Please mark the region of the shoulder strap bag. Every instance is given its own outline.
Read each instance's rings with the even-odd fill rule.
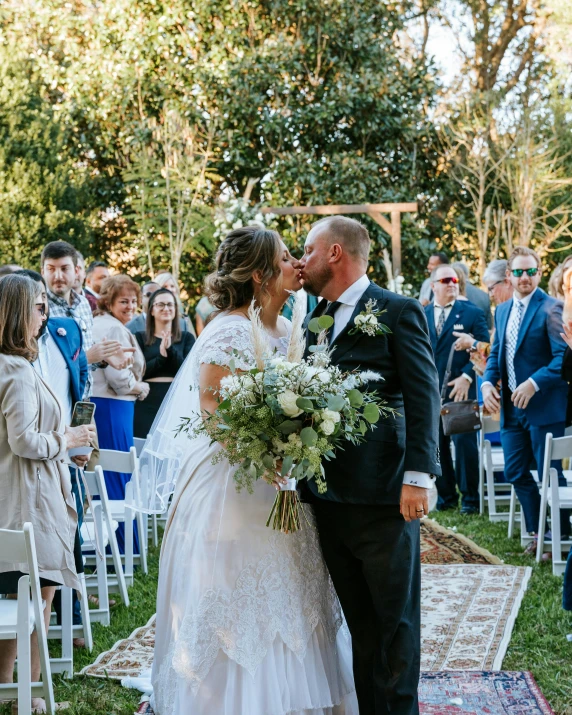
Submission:
[[[448,386],[451,377],[452,365],[455,349],[453,344],[450,353],[441,392],[441,416],[444,434],[447,436],[464,433],[475,432],[481,429],[480,408],[477,400],[465,400],[457,402],[446,402]]]

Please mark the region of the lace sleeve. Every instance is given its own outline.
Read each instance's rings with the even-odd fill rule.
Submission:
[[[255,364],[252,345],[250,322],[241,319],[227,323],[212,332],[199,347],[197,359],[199,364],[207,363],[222,366],[229,366],[232,359],[234,359],[234,367],[239,370],[250,370]]]

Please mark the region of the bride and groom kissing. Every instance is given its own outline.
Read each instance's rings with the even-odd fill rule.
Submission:
[[[217,386],[230,369],[249,370],[255,365],[248,310],[255,299],[272,349],[286,353],[291,326],[279,313],[291,292],[303,288],[322,299],[308,320],[326,313],[335,319],[328,336],[333,350],[332,362],[343,371],[373,370],[384,378],[369,385],[396,411],[357,445],[349,443],[324,465],[328,490],[320,496],[312,481],[305,484],[303,529],[290,535],[264,527],[274,496],[273,488],[260,479],[252,494],[235,491],[231,465],[219,454],[221,447],[203,434],[183,441],[181,464],[164,534],[159,575],[152,706],[156,715],[417,715],[420,659],[420,551],[419,520],[428,510],[427,493],[440,469],[438,451],[439,392],[425,316],[418,302],[386,291],[367,279],[370,240],[366,228],[354,219],[338,216],[319,220],[309,231],[301,260],[292,257],[277,233],[253,226],[232,231],[221,244],[216,257],[216,269],[206,280],[206,293],[217,311],[196,342],[153,428],[163,431],[184,413],[216,410]],[[364,331],[356,320],[370,300],[391,332]],[[316,341],[315,335],[307,330],[307,350]]]

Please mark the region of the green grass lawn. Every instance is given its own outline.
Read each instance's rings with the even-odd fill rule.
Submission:
[[[567,642],[565,634],[572,633],[572,614],[561,610],[562,579],[552,576],[550,563],[536,564],[532,556],[524,556],[518,539],[509,540],[506,536],[506,523],[491,524],[486,517],[477,516],[467,517],[453,511],[431,516],[444,526],[453,527],[509,564],[532,566],[533,573],[514,628],[511,643],[502,668],[508,670],[527,670],[531,671],[557,715],[572,715],[572,643]],[[145,577],[139,574],[129,592],[131,603],[129,610],[120,604],[112,610],[111,625],[107,628],[97,624],[93,625],[94,651],[90,654],[83,650],[75,650],[75,670],[79,671],[100,653],[111,648],[117,640],[127,637],[133,630],[146,624],[155,611],[155,603],[159,550],[151,549],[149,556],[149,574]],[[56,675],[54,679],[56,701],[70,701],[72,707],[66,712],[72,715],[130,715],[136,710],[140,697],[139,692],[124,689],[116,682],[78,676],[68,681]],[[0,707],[0,715],[8,715],[9,709]]]

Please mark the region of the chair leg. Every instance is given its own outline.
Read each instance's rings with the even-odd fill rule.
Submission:
[[[93,640],[89,610],[89,604],[85,577],[84,573],[78,575],[80,582],[80,600],[82,619],[84,637],[86,649],[91,652],[93,648]]]
[[[141,570],[144,575],[148,574],[147,556],[148,530],[147,520],[141,512],[136,512],[136,521],[139,533],[140,557]]]
[[[109,598],[107,572],[107,566],[105,554],[105,541],[103,535],[103,521],[101,504],[94,504],[94,525],[97,530],[99,539],[103,553],[99,554],[96,549],[96,569],[98,590],[99,610],[102,615],[101,623],[108,627],[110,623]]]
[[[545,475],[541,488],[541,498],[539,518],[539,526],[537,538],[537,545],[536,560],[538,563],[541,561],[544,549],[548,503],[548,492],[549,486],[548,482],[550,478]]]
[[[550,468],[550,483],[549,487],[551,495],[551,520],[552,542],[552,555],[553,573],[558,576],[557,564],[562,564],[561,527],[561,519],[559,495],[559,489],[558,476],[556,470]]]
[[[513,538],[514,532],[514,527],[516,515],[516,493],[514,488],[511,484],[510,505],[509,517],[508,526],[508,538]]]
[[[112,554],[113,562],[120,594],[125,606],[129,607],[130,603],[121,557],[117,541],[116,535],[111,524],[108,524],[109,542]],[[125,522],[125,526],[126,544],[127,542],[127,522]]]
[[[29,629],[29,579],[22,579],[22,583],[18,583],[18,624],[17,647],[18,669],[18,709],[20,713],[26,713],[31,712],[31,700],[32,696],[31,679],[31,649]],[[39,627],[43,627],[43,622]]]
[[[158,544],[158,528],[157,515],[153,513],[152,518],[152,543],[154,548],[157,548]]]

